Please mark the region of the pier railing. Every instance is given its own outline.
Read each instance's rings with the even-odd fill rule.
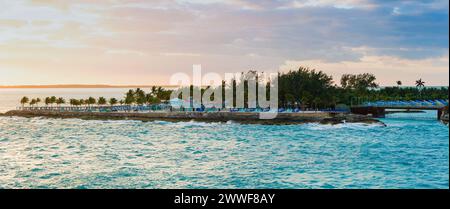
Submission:
[[[170,110],[170,106],[161,106],[157,105],[143,106],[122,105],[120,106],[46,106],[24,107],[17,107],[18,110],[37,111],[49,111],[70,112],[107,112],[130,111],[165,111]]]
[[[385,117],[386,109],[395,109],[418,110],[437,110],[437,118],[440,119],[446,115],[443,113],[446,108],[448,108],[448,100],[413,100],[415,101],[409,100],[411,101],[386,101],[366,102],[360,105],[355,105],[351,107],[351,112],[357,114],[361,114],[366,115],[370,114],[375,117]]]
[[[395,101],[384,101],[380,100],[382,101],[369,102],[365,102],[359,105],[355,105],[354,107],[376,107],[388,109],[441,109],[447,106],[448,106],[448,100],[413,100],[403,101],[399,100]]]
[[[140,106],[136,105],[122,105],[118,106],[45,106],[23,107],[17,107],[17,110],[36,111],[43,111],[66,112],[155,112],[159,111],[170,112],[224,112],[222,111],[231,112],[268,112],[273,110],[266,108],[174,108],[169,105],[144,105]],[[302,110],[298,108],[279,108],[278,111],[280,113],[311,113],[320,112],[337,113],[341,113],[348,112],[348,110],[330,109],[304,109]]]

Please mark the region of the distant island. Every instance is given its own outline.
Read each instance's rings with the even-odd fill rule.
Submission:
[[[187,86],[170,89],[166,89],[161,86],[150,86],[150,92],[145,92],[141,86],[85,85],[61,85],[35,86],[42,88],[131,88],[136,87],[136,90],[129,89],[122,98],[89,97],[84,99],[50,96],[43,98],[30,98],[26,96],[19,99],[21,106],[15,110],[8,112],[2,116],[47,117],[97,119],[131,119],[147,121],[152,120],[170,120],[183,121],[198,120],[219,122],[236,121],[248,123],[292,124],[310,122],[329,123],[334,124],[350,122],[379,123],[375,118],[384,118],[387,109],[416,110],[437,110],[437,119],[448,120],[448,87],[432,88],[425,88],[425,82],[421,79],[416,80],[416,87],[403,87],[401,81],[396,82],[397,86],[380,88],[374,75],[369,73],[359,74],[342,74],[340,87],[334,83],[332,77],[321,71],[300,66],[298,69],[278,74],[278,104],[277,117],[270,121],[263,121],[259,120],[260,113],[274,111],[265,107],[252,106],[248,96],[244,101],[242,107],[237,104],[237,93],[229,102],[228,106],[223,102],[214,107],[208,108],[204,106],[195,107],[172,106],[172,99],[179,99],[174,102],[178,103],[183,97],[171,98],[172,93],[188,91],[193,96],[194,87],[203,94],[209,89],[220,88],[213,91],[222,91],[222,101],[227,101],[225,95],[229,92],[235,95],[235,89],[244,89],[243,95],[249,95],[249,81],[267,88],[267,83],[261,83],[257,71],[242,72],[243,77],[238,80],[234,79],[230,81],[228,85],[223,81],[223,85],[215,87],[201,87]],[[188,104],[201,103],[202,99],[195,102],[192,98],[184,101]],[[45,102],[45,106],[38,105]]]
[[[0,89],[4,89],[23,88],[150,88],[154,86],[155,85],[115,85],[95,84],[56,84],[52,85],[0,85]],[[177,86],[166,85],[162,87],[170,88],[175,87]]]

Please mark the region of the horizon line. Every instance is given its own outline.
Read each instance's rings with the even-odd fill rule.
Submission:
[[[158,87],[169,87],[167,88],[179,87],[179,85],[147,85],[149,84],[143,85],[122,85],[102,84],[45,84],[41,85],[0,85],[0,89],[35,89],[56,88],[62,88],[60,89],[67,88],[150,88],[155,86]],[[400,86],[394,85],[381,85],[378,87],[416,87],[413,85],[404,85]],[[429,85],[425,87],[449,87],[449,85]]]
[[[45,84],[41,85],[0,85],[0,89],[5,89],[24,88],[140,88],[150,88],[154,86],[169,87],[176,87],[176,85],[125,85],[121,85],[101,84]]]

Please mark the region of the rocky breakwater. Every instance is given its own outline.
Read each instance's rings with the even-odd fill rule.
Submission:
[[[170,121],[188,121],[221,122],[234,121],[239,123],[252,124],[288,124],[315,123],[328,124],[351,123],[364,123],[371,124],[375,123],[384,124],[378,120],[368,116],[343,113],[311,112],[303,113],[279,113],[274,119],[266,120],[259,119],[259,113],[253,112],[168,112],[91,112],[68,112],[46,111],[35,111],[13,110],[0,115],[1,116],[35,117],[58,118],[76,118],[90,120],[130,120],[153,121],[157,120]]]
[[[443,109],[442,114],[440,117],[441,120],[446,123],[449,123],[449,107],[447,106]]]

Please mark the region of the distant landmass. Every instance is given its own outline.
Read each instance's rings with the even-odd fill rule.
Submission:
[[[0,89],[3,88],[53,88],[150,88],[158,85],[111,85],[95,84],[89,85],[91,84],[57,84],[53,85],[4,85],[0,85]],[[164,87],[168,87],[168,88],[172,87],[176,87],[177,86],[165,85],[161,86]]]

